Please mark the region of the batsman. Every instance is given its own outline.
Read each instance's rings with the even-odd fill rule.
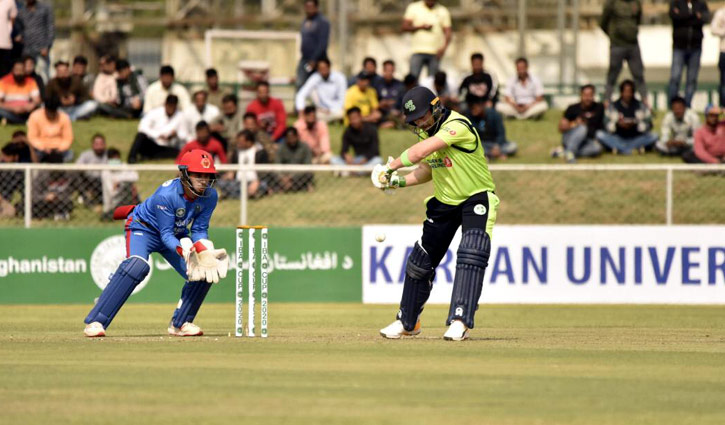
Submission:
[[[150,271],[150,253],[159,252],[185,281],[179,302],[168,327],[168,334],[175,336],[201,336],[204,332],[193,322],[212,284],[227,276],[228,258],[225,249],[215,249],[208,237],[209,222],[217,203],[217,193],[213,186],[216,179],[216,172],[212,156],[204,150],[197,149],[186,153],[179,162],[180,177],[167,181],[160,186],[153,195],[140,204],[120,207],[114,212],[114,219],[125,219],[126,258],[119,266],[85,320],[86,326],[83,334],[89,337],[102,337],[118,312],[138,284],[144,280]]]
[[[499,202],[480,138],[468,119],[456,112],[444,108],[437,97],[428,88],[416,87],[406,93],[403,102],[406,123],[419,138],[419,142],[385,165],[376,165],[370,177],[377,188],[387,191],[433,181],[434,195],[425,200],[426,212],[422,236],[416,243],[407,260],[403,292],[399,310],[395,321],[379,331],[383,337],[393,339],[416,335],[421,332],[420,316],[431,291],[436,268],[443,258],[458,228],[462,226],[462,238],[458,249],[455,277],[444,339],[458,342],[467,339],[469,330],[474,327],[474,319],[482,289],[484,276],[491,250],[491,237]],[[417,164],[417,168],[406,176],[399,175],[396,170]]]

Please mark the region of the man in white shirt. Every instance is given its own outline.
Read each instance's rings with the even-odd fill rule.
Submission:
[[[725,106],[725,6],[716,11],[711,22],[711,31],[713,35],[720,38],[720,46],[719,61],[718,65],[720,74],[719,97],[719,104],[721,107]]]
[[[183,86],[174,82],[174,69],[168,65],[161,66],[159,80],[153,83],[147,88],[144,100],[143,112],[144,114],[158,107],[163,106],[168,96],[172,94],[176,96],[178,100],[180,110],[184,110],[191,104],[188,92]]]
[[[101,203],[102,199],[102,192],[101,171],[83,171],[78,176],[78,186],[80,194],[85,205],[96,205]],[[78,164],[92,165],[105,164],[108,162],[106,140],[103,134],[97,133],[92,136],[91,149],[83,151],[79,156],[76,162]]]
[[[129,153],[128,164],[136,163],[139,156],[150,159],[165,158],[176,158],[183,143],[188,137],[184,123],[183,114],[178,110],[179,100],[176,95],[169,95],[166,100],[165,105],[154,109],[145,114],[139,123],[138,132]]]
[[[204,90],[198,90],[193,95],[193,104],[183,110],[184,122],[186,126],[186,132],[188,135],[188,141],[194,140],[195,136],[195,127],[200,121],[204,121],[208,123],[213,122],[220,116],[220,110],[215,106],[208,103],[208,93]]]
[[[699,116],[691,109],[686,107],[686,99],[676,95],[671,101],[671,109],[665,116],[662,122],[660,140],[656,142],[655,149],[663,155],[670,155],[679,156],[693,148],[694,144],[694,133],[700,126]]]
[[[497,104],[496,107],[497,111],[507,118],[526,119],[539,119],[549,107],[543,97],[544,92],[542,84],[538,78],[528,73],[528,60],[522,57],[516,60],[516,65],[517,75],[509,79],[506,87],[504,101]]]
[[[347,89],[347,82],[345,77],[342,73],[335,71],[331,71],[330,61],[324,58],[317,61],[317,72],[310,76],[297,93],[295,99],[295,106],[300,116],[305,109],[307,97],[311,97],[316,107],[318,118],[326,122],[343,119],[344,113],[344,102]]]

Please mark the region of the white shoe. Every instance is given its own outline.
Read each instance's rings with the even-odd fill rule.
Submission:
[[[105,337],[105,330],[100,322],[93,322],[86,325],[85,330],[84,328],[84,333],[86,337]]]
[[[179,336],[183,337],[188,336],[202,336],[203,332],[201,328],[193,323],[189,322],[186,322],[179,328],[173,326],[171,323],[168,328],[168,333],[173,336]]]
[[[403,336],[413,336],[417,335],[421,333],[421,322],[419,321],[416,323],[415,328],[411,331],[406,331],[403,326],[402,322],[399,320],[397,320],[392,323],[386,327],[380,330],[380,335],[385,338],[392,339],[399,339]]]
[[[463,322],[459,320],[454,320],[451,324],[447,331],[445,332],[444,337],[445,340],[454,341],[460,341],[464,340],[468,338],[468,329]]]

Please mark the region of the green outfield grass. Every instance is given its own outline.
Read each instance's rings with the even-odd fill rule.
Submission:
[[[459,344],[441,340],[446,309],[436,305],[426,309],[421,337],[398,341],[382,340],[376,331],[392,319],[396,307],[352,304],[271,304],[271,336],[266,340],[232,338],[233,305],[204,305],[197,320],[208,336],[192,339],[172,339],[164,334],[173,305],[126,305],[104,339],[86,339],[81,335],[82,320],[90,306],[0,306],[0,421],[4,424],[306,424],[479,424],[531,425],[670,424],[725,424],[725,325],[722,307],[605,306],[481,306],[472,339]]]

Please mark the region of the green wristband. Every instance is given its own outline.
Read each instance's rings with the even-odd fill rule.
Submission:
[[[398,182],[398,186],[399,188],[403,188],[406,187],[406,180],[405,176],[399,176]]]
[[[409,159],[408,154],[408,150],[406,150],[402,153],[400,158],[403,165],[403,166],[408,167],[415,165]]]

